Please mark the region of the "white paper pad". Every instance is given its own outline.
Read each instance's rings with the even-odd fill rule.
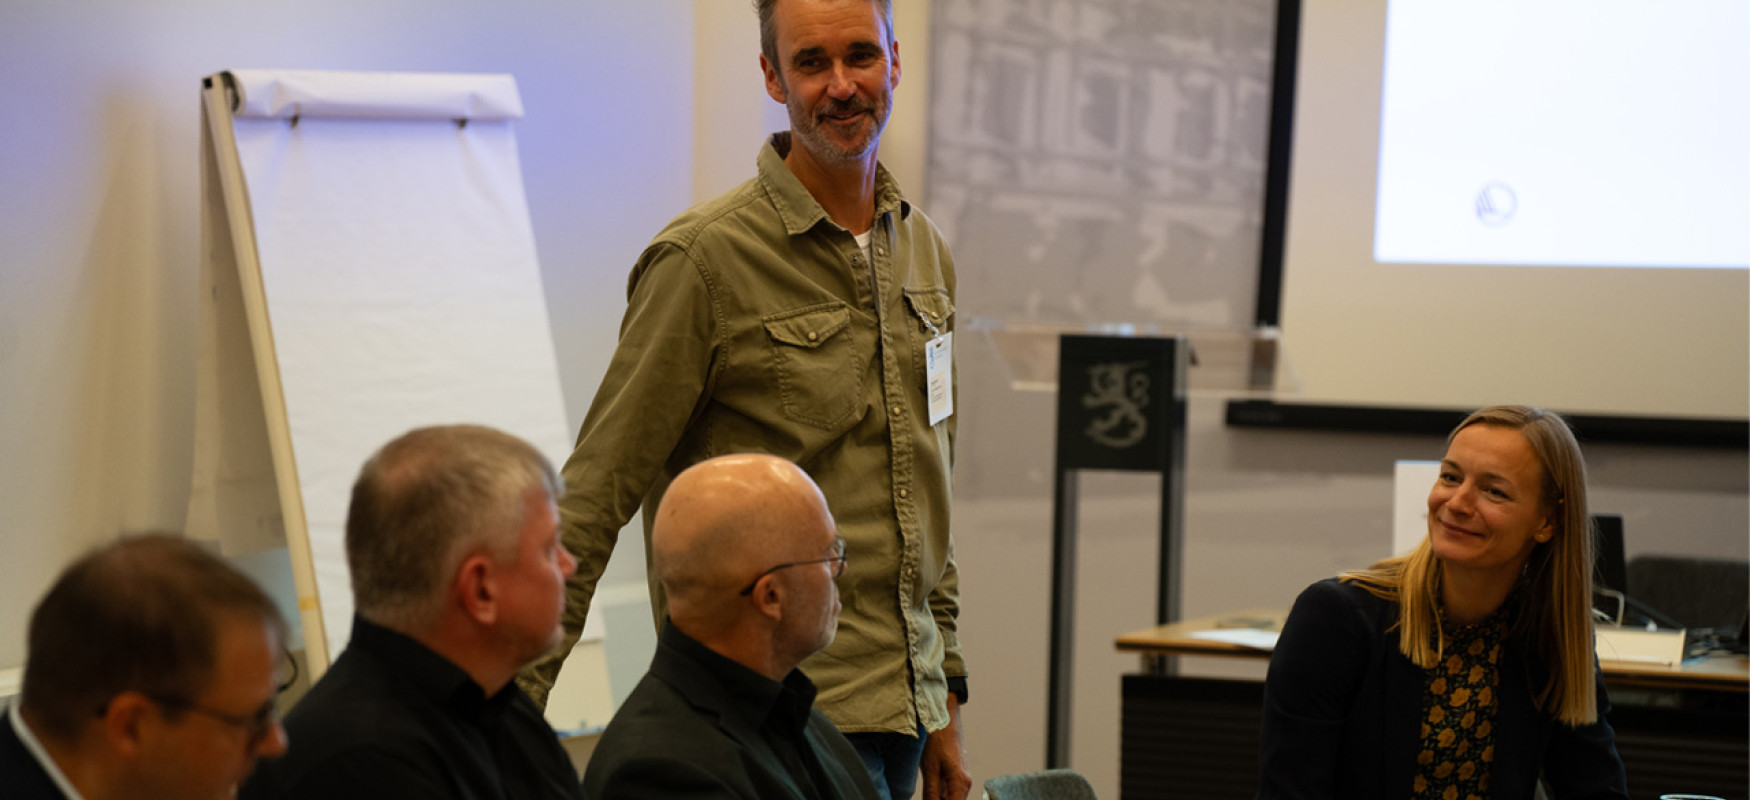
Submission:
[[[267,70],[231,70],[238,96],[233,113],[239,118],[330,118],[427,120],[505,120],[522,118],[523,110],[513,76],[500,74],[460,74]]]
[[[353,606],[342,538],[351,486],[364,460],[379,446],[413,427],[478,422],[528,439],[557,465],[569,454],[571,442],[511,122],[522,110],[510,76],[349,74],[239,71],[243,107],[264,116],[235,118],[232,128],[245,181],[273,341],[329,653],[336,656],[349,636]]]
[[[1188,635],[1193,638],[1215,641],[1263,651],[1272,651],[1277,643],[1279,633],[1248,628],[1236,628],[1199,631]]]

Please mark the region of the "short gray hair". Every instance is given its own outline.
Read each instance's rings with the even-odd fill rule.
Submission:
[[[487,548],[497,558],[511,558],[533,493],[540,492],[550,499],[559,498],[563,487],[551,464],[534,446],[512,435],[485,426],[459,425],[416,429],[388,443],[365,463],[354,485],[346,524],[345,543],[356,609],[365,618],[405,632],[430,623],[459,562],[470,549]]]
[[[774,17],[775,7],[779,0],[753,0],[753,4],[759,19],[761,39],[761,50],[768,62],[774,69],[778,69],[781,65],[776,52],[776,25]],[[895,38],[892,7],[892,0],[868,0],[880,11],[886,30],[887,44],[891,45]]]

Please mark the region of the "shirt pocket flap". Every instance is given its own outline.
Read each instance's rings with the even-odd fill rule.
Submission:
[[[850,310],[841,304],[822,305],[769,316],[763,322],[768,335],[775,341],[785,344],[812,349],[816,348],[847,327],[850,321]]]
[[[946,290],[939,288],[929,288],[913,289],[909,288],[904,290],[906,299],[913,313],[922,322],[931,327],[943,326],[953,315],[954,308]]]

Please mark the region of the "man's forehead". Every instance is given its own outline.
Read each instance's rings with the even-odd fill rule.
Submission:
[[[269,677],[283,655],[287,643],[283,641],[279,626],[269,619],[239,615],[227,615],[219,621],[216,633],[213,670],[204,693],[210,695],[240,695],[256,693],[263,684],[260,679],[265,675]]]
[[[844,39],[850,39],[849,48],[864,47],[883,49],[891,36],[880,8],[873,0],[780,0],[774,19],[776,39],[787,44],[792,53],[824,49],[829,40],[844,47]]]

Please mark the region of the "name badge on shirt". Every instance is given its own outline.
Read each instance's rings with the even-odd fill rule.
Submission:
[[[929,410],[929,423],[934,426],[953,414],[952,359],[952,331],[929,341],[926,345],[926,369]]]

